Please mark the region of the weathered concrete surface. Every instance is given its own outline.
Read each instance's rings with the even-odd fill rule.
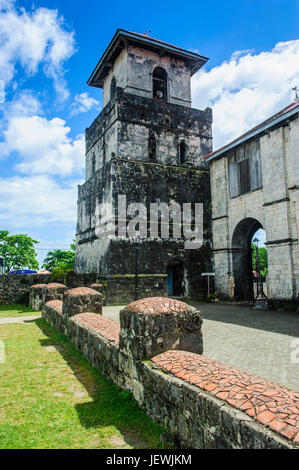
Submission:
[[[251,373],[299,391],[299,365],[291,362],[291,353],[296,350],[294,343],[299,336],[299,316],[294,313],[271,311],[252,311],[249,307],[193,302],[188,302],[202,312],[203,318],[203,328],[204,355],[224,363]],[[125,307],[108,306],[103,308],[103,315],[119,322],[119,311]]]
[[[204,213],[203,219],[204,225],[203,229],[204,243],[199,250],[185,250],[183,240],[171,238],[171,232],[169,239],[143,238],[139,245],[138,268],[140,276],[140,297],[166,295],[166,278],[162,284],[162,276],[166,277],[168,265],[182,264],[183,274],[180,281],[183,294],[187,297],[201,296],[206,290],[206,285],[201,273],[211,269],[211,233],[209,172],[179,167],[162,165],[146,162],[134,162],[113,157],[110,162],[97,171],[83,186],[79,187],[77,243],[75,265],[78,272],[98,271],[100,277],[107,280],[106,298],[109,303],[115,294],[115,284],[113,276],[119,276],[123,288],[117,294],[120,302],[134,301],[134,289],[135,259],[136,255],[135,244],[131,239],[98,238],[96,232],[99,222],[96,217],[99,212],[99,205],[103,202],[111,203],[114,214],[118,213],[118,195],[126,195],[127,208],[132,203],[140,202],[144,204],[150,215],[150,204],[159,201],[168,203],[174,199],[182,208],[184,203],[202,202]],[[130,217],[126,214],[120,218],[129,222]],[[148,282],[146,276],[152,277]],[[128,276],[132,276],[131,281]]]
[[[232,151],[225,153],[221,158],[211,161],[211,178],[214,256],[216,277],[216,290],[225,296],[230,296],[229,281],[230,276],[235,276],[235,297],[248,299],[251,292],[249,273],[251,269],[248,259],[249,244],[254,231],[260,228],[265,229],[267,242],[269,270],[268,277],[268,296],[273,299],[295,299],[299,292],[299,190],[298,154],[299,134],[299,120],[298,115],[291,121],[282,121],[280,126],[262,135]],[[248,160],[251,190],[240,195],[240,163]]]
[[[27,316],[17,317],[8,317],[0,318],[0,325],[6,324],[23,323],[25,324],[40,318],[40,315],[25,315]]]

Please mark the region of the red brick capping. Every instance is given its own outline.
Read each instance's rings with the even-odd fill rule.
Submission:
[[[78,314],[72,317],[72,318],[77,320],[83,325],[87,326],[107,339],[116,343],[120,342],[119,341],[120,324],[118,322],[94,313],[88,313],[84,313]]]
[[[207,357],[184,351],[168,351],[152,358],[152,361],[163,369],[184,380],[196,386],[225,401],[234,407],[245,412],[249,416],[286,438],[292,440],[295,444],[299,444],[299,392],[293,391],[279,385],[237,369],[227,366]]]
[[[131,313],[150,314],[158,314],[181,313],[186,313],[192,311],[196,311],[196,308],[186,304],[186,303],[173,299],[162,297],[152,297],[148,298],[145,298],[131,303],[123,309]]]
[[[57,311],[58,313],[62,315],[62,306],[63,302],[60,300],[54,300],[47,302],[46,305],[51,307]]]
[[[64,295],[73,296],[92,295],[92,296],[94,295],[98,296],[101,295],[101,294],[94,290],[87,287],[79,287],[77,288],[71,289],[67,291]]]

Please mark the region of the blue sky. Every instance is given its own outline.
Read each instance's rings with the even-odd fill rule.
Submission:
[[[39,240],[38,257],[41,262],[49,249],[68,247],[75,235],[77,186],[84,180],[84,132],[101,110],[102,102],[101,91],[87,87],[86,81],[117,28],[143,33],[150,30],[152,36],[187,49],[191,49],[211,58],[206,66],[192,80],[193,106],[199,108],[212,107],[214,114],[214,148],[218,147],[264,119],[292,101],[291,88],[299,83],[299,2],[295,0],[234,0],[206,2],[200,1],[152,1],[146,4],[135,1],[102,2],[93,0],[86,2],[80,0],[22,1],[0,0],[0,79],[4,83],[5,99],[0,100],[0,227],[16,233],[26,233]]]

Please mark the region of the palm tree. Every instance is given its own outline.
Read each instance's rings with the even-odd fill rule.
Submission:
[[[73,268],[74,256],[74,251],[66,251],[59,249],[57,249],[50,252],[48,252],[47,256],[44,260],[43,265],[42,267],[49,270],[53,270],[54,268],[59,266],[63,264],[67,266],[69,270]]]

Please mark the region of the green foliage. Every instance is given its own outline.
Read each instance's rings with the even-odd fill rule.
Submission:
[[[11,235],[9,231],[3,230],[0,233],[0,255],[5,258],[5,262],[6,272],[10,272],[12,270],[26,269],[30,269],[37,270],[39,266],[36,256],[37,256],[34,245],[40,243],[27,235],[23,234],[17,235]]]
[[[44,259],[43,266],[46,269],[51,270],[52,274],[57,278],[64,274],[68,271],[72,271],[74,268],[75,246],[75,242],[73,242],[70,247],[70,250],[66,251],[58,249],[54,250],[55,251],[48,252],[47,257]]]
[[[267,248],[263,247],[259,247],[258,250],[258,259],[259,271],[262,277],[266,276],[268,272],[268,265]],[[253,243],[251,246],[252,250],[252,267],[254,271],[257,271],[256,262],[256,247]]]

